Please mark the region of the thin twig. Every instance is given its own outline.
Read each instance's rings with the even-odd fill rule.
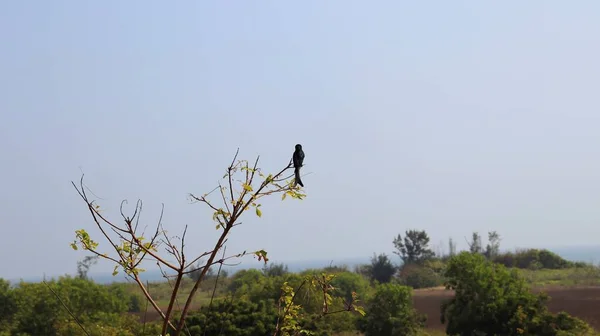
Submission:
[[[215,283],[211,297],[209,304],[209,311],[211,311],[213,301],[217,287],[219,278],[223,264],[224,263],[220,263],[218,271],[216,276]],[[223,256],[222,259],[225,257],[226,250],[226,246],[224,246]],[[204,328],[204,332],[203,335],[205,336],[207,331],[207,328]]]
[[[144,335],[145,333],[145,332],[147,321],[148,302],[148,300],[145,301],[144,316],[143,333]],[[147,279],[146,283],[146,287],[148,288],[148,294],[149,292],[149,282]]]
[[[271,183],[268,179],[262,182],[260,187],[248,199],[245,203],[241,196],[237,201],[234,201],[233,193],[232,172],[235,166],[235,159],[238,156],[239,148],[234,158],[234,159],[228,169],[230,190],[232,201],[234,204],[232,212],[224,226],[223,231],[210,255],[206,264],[208,266],[212,264],[216,256],[217,251],[219,250],[230,231],[240,215],[244,212],[247,207],[258,198],[261,191]],[[194,296],[209,267],[205,267],[196,281],[189,294],[188,298],[181,314],[174,336],[178,336],[182,327]],[[285,171],[291,167],[291,162],[272,178],[276,179],[280,177]],[[255,164],[257,164],[258,158]]]
[[[212,305],[212,303],[214,298],[218,283],[218,280],[222,269],[223,263],[224,262],[220,262],[219,268],[217,273],[215,283],[211,297],[209,304],[209,309]],[[225,260],[226,248],[224,245],[223,256],[221,260]]]
[[[167,280],[167,284],[171,287],[172,293],[177,293],[181,288],[182,284],[176,284],[174,287],[171,282],[169,278],[159,265],[158,263],[159,269],[163,275],[163,277]],[[179,301],[177,298],[177,294],[175,294],[175,302],[179,310],[181,308],[180,305]],[[186,322],[184,326],[189,336],[190,335],[191,335]]]

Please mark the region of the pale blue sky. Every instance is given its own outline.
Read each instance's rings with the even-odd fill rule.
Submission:
[[[250,213],[229,239],[228,252],[265,248],[276,260],[330,259],[367,256],[375,252],[392,252],[392,237],[411,228],[428,230],[434,245],[453,236],[461,248],[471,231],[499,230],[505,248],[597,244],[600,233],[600,64],[600,1],[512,1],[499,3],[472,1],[300,1],[173,2],[155,1],[10,1],[0,2],[0,166],[1,206],[0,278],[72,273],[83,254],[69,249],[75,230],[83,227],[98,236],[84,205],[69,182],[86,172],[86,181],[112,215],[122,199],[144,199],[146,223],[154,224],[163,201],[165,205],[165,227],[175,234],[187,223],[190,253],[206,250],[217,234],[207,210],[186,200],[186,194],[212,190],[239,145],[242,157],[252,159],[259,153],[265,170],[274,170],[287,163],[296,143],[302,143],[306,153],[306,201],[265,201],[262,220]],[[110,269],[106,263],[96,270]]]

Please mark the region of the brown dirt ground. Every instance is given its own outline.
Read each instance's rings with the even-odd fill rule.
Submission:
[[[595,287],[593,286],[565,287],[556,286],[552,287],[544,287],[535,289],[536,292],[542,291],[547,293],[550,297],[548,304],[549,310],[555,313],[564,311],[585,321],[598,330],[600,329],[600,286]],[[414,306],[419,312],[428,315],[426,328],[431,329],[444,330],[445,326],[440,322],[440,306],[442,302],[452,296],[453,293],[442,288],[436,288],[432,289],[415,290],[413,297]]]

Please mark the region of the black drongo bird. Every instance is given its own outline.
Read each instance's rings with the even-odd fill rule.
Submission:
[[[300,169],[303,165],[303,161],[305,157],[305,155],[300,144],[296,144],[295,146],[295,150],[293,154],[293,163],[295,171],[295,183],[300,184],[303,188],[304,186],[300,177]]]

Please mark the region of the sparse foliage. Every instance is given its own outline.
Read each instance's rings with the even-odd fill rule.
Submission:
[[[228,272],[223,269],[218,270],[220,271],[215,271],[215,265],[209,267],[208,270],[204,276],[204,280],[220,278],[220,279],[228,278]],[[204,265],[204,262],[199,261],[196,266],[188,270],[187,276],[192,280],[197,281],[202,273]]]
[[[77,262],[77,276],[82,279],[88,279],[88,273],[91,266],[96,263],[99,257],[97,255],[93,255],[91,256],[87,256],[82,260]]]
[[[313,321],[330,315],[348,312],[355,312],[364,317],[365,312],[359,304],[358,294],[353,291],[348,299],[344,299],[334,296],[335,288],[332,283],[336,276],[335,274],[320,273],[322,274],[311,274],[305,275],[304,279],[297,288],[293,288],[286,280],[281,287],[282,293],[279,301],[278,318],[275,331],[273,336],[288,336],[304,334],[312,334],[311,331],[301,326],[301,321],[307,319],[301,310],[302,306],[296,302],[297,296],[305,286],[309,291],[314,293],[320,298],[321,306],[320,312],[309,316]]]
[[[130,216],[124,214],[123,205],[126,201],[121,202],[121,215],[123,223],[119,224],[106,218],[97,203],[88,197],[82,176],[79,187],[73,184],[84,201],[97,227],[113,250],[111,254],[100,250],[100,244],[92,239],[85,229],[76,230],[76,239],[71,245],[74,249],[83,248],[102,258],[115,262],[114,274],[118,273],[119,268],[137,284],[163,321],[162,335],[166,334],[168,326],[174,330],[173,336],[179,336],[183,329],[193,299],[210,266],[222,263],[229,259],[251,254],[261,260],[268,261],[267,252],[260,250],[249,253],[245,251],[232,255],[218,258],[217,254],[222,251],[230,231],[236,226],[240,224],[239,220],[244,212],[252,208],[258,217],[262,216],[260,199],[270,195],[281,194],[283,200],[287,197],[301,199],[305,197],[300,188],[294,185],[292,175],[285,177],[284,173],[293,167],[291,161],[278,173],[265,175],[258,166],[259,158],[251,165],[247,160],[237,160],[238,152],[223,176],[224,183],[219,183],[215,189],[201,196],[189,195],[193,201],[203,203],[213,210],[213,218],[216,229],[222,231],[213,248],[199,256],[190,258],[185,253],[185,240],[187,225],[180,238],[167,235],[160,220],[149,239],[144,236],[145,230],[140,232],[139,220],[143,202],[138,201],[133,212]],[[173,292],[166,311],[159,307],[139,277],[139,273],[144,271],[140,266],[143,261],[148,259],[155,260],[161,269],[174,272],[175,276],[164,274],[173,284]],[[173,314],[182,280],[192,265],[202,258],[206,258],[204,265],[182,308],[177,321],[173,321]],[[216,191],[217,201],[208,198]],[[161,246],[166,254],[160,252]]]
[[[451,237],[450,239],[449,237],[449,243],[448,241],[449,249],[449,257],[452,257],[456,255],[456,244]]]
[[[483,250],[481,237],[478,232],[473,232],[472,237],[472,239],[469,245],[470,252],[475,254],[479,254],[483,253]]]
[[[274,263],[276,264],[270,263],[268,264],[263,266],[263,270],[262,270],[264,275],[272,277],[278,276],[282,276],[289,273],[287,265],[280,263],[281,264]]]
[[[488,232],[488,245],[486,246],[485,255],[489,260],[495,260],[499,253],[500,247],[500,235],[495,231],[490,231],[492,232]]]

